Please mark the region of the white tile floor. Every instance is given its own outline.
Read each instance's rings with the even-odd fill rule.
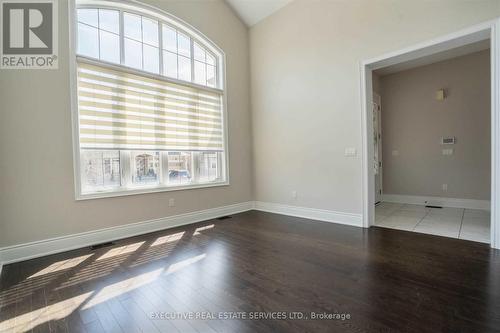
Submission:
[[[436,235],[456,238],[486,243],[490,242],[490,216],[489,211],[458,208],[426,208],[425,206],[417,205],[382,202],[375,207],[375,225],[377,226]]]

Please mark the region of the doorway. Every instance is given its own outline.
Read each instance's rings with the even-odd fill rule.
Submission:
[[[451,50],[488,40],[490,45],[491,73],[491,170],[490,245],[495,248],[500,248],[500,221],[497,217],[498,211],[496,201],[497,195],[500,191],[500,159],[498,162],[496,152],[500,147],[499,104],[500,100],[498,91],[499,83],[499,62],[496,56],[499,52],[499,36],[496,32],[499,25],[498,20],[494,20],[436,39],[373,59],[364,61],[361,65],[362,93],[363,173],[363,227],[369,227],[375,224],[376,180],[376,169],[373,164],[377,155],[374,137],[375,132],[372,112],[374,100],[372,78],[372,72],[389,66],[402,65],[413,62],[417,63],[428,57],[437,57]]]

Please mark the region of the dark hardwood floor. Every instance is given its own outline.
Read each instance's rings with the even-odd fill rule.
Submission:
[[[93,250],[86,248],[5,266],[0,281],[0,331],[16,332],[316,332],[500,332],[500,251],[491,250],[488,245],[460,240],[374,227],[369,230],[266,213],[252,211],[235,215],[231,219],[213,220],[118,241],[112,246]],[[344,314],[344,319],[311,319],[311,313]],[[195,317],[166,320],[158,317],[177,314]],[[248,318],[273,315],[274,319],[253,320]],[[280,320],[275,316],[287,316]]]

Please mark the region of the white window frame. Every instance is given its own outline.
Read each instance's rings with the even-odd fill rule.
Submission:
[[[228,135],[227,106],[226,71],[225,72],[226,56],[222,49],[189,24],[155,7],[134,1],[98,0],[69,0],[69,37],[70,47],[69,58],[71,101],[72,127],[74,180],[75,188],[75,200],[82,200],[142,194],[223,186],[229,186],[229,158]],[[224,148],[222,165],[222,181],[196,184],[190,184],[174,186],[168,183],[167,161],[166,152],[160,152],[160,172],[163,176],[158,186],[127,187],[130,170],[125,170],[123,160],[127,154],[130,161],[130,155],[120,150],[120,167],[122,174],[122,187],[114,189],[107,189],[99,192],[87,193],[82,193],[81,174],[81,151],[79,141],[79,126],[77,84],[77,60],[92,63],[173,83],[211,91],[216,91],[222,95],[222,111]],[[162,71],[161,55],[160,58],[160,75],[96,59],[77,56],[78,32],[77,8],[96,8],[111,9],[138,14],[158,21],[160,31],[162,22],[191,37],[191,50],[192,76],[194,76],[194,56],[192,48],[194,41],[200,44],[216,57],[216,88],[176,79],[161,75]],[[123,21],[120,17],[121,60],[123,60]],[[161,42],[162,37],[160,32],[160,54],[163,52]]]

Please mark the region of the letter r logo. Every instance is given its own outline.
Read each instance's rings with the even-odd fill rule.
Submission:
[[[3,54],[51,54],[53,45],[53,31],[52,2],[2,2]]]

